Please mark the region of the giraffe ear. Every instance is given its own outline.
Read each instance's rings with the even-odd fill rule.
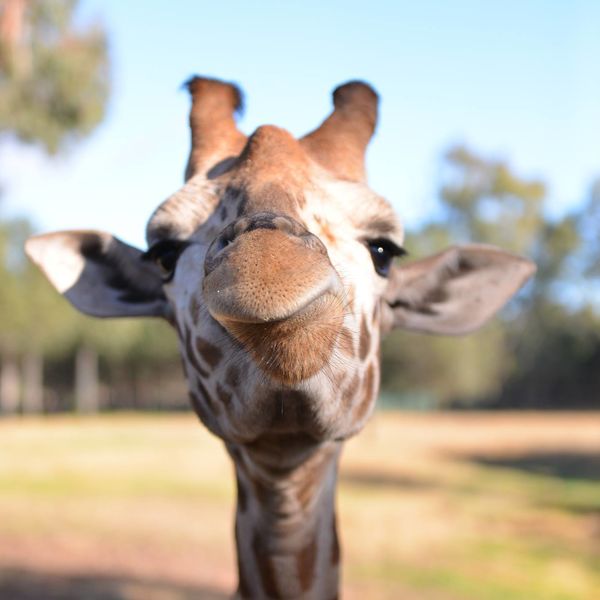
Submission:
[[[458,335],[470,332],[480,327],[505,305],[508,301],[535,272],[536,267],[531,261],[490,246],[478,245],[455,246],[431,257],[394,268],[390,275],[390,281],[386,295],[386,309],[388,326],[423,332],[450,335]]]
[[[85,314],[101,317],[167,316],[168,305],[162,289],[162,280],[158,269],[154,264],[142,260],[142,252],[107,233],[96,231],[64,231],[35,236],[28,239],[25,247],[27,255],[42,271],[57,290],[70,301],[73,306]]]

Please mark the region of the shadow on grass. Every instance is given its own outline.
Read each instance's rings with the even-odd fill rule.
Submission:
[[[503,467],[568,480],[586,480],[594,482],[600,482],[600,455],[591,453],[573,452],[563,452],[559,453],[551,452],[536,452],[518,456],[496,456],[474,455],[466,457],[471,461],[484,466],[493,467]]]
[[[532,479],[528,488],[531,500],[540,506],[553,508],[592,517],[600,524],[600,456],[596,453],[574,452],[532,452],[517,456],[471,455],[460,457],[483,467],[508,469],[541,478]],[[599,526],[594,525],[594,530]]]
[[[345,484],[362,487],[391,488],[409,490],[419,490],[435,488],[440,486],[434,481],[420,478],[416,478],[404,475],[400,475],[385,473],[369,472],[344,469],[340,475],[340,483]]]
[[[155,600],[223,600],[232,596],[215,589],[200,586],[183,586],[178,584],[155,580],[141,579],[126,576],[80,575],[62,575],[41,573],[36,571],[17,569],[5,569],[0,566],[0,600],[136,600],[140,599]]]

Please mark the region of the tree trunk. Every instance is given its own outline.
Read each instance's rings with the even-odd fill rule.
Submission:
[[[0,412],[7,414],[13,414],[17,412],[19,407],[20,393],[20,375],[17,360],[13,357],[3,357],[2,366],[0,374]]]
[[[37,352],[30,352],[25,355],[23,363],[23,378],[24,382],[23,399],[22,403],[23,413],[32,414],[39,414],[43,412],[43,356]]]
[[[81,413],[93,413],[98,412],[99,408],[98,358],[96,351],[88,346],[83,346],[79,348],[76,356],[75,381],[75,402],[77,411]]]

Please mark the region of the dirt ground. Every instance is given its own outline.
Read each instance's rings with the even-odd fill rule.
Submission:
[[[461,599],[592,600],[600,597],[600,413],[437,414],[377,413],[366,430],[348,444],[343,457],[338,504],[343,557],[343,597],[350,599],[456,600]],[[0,598],[10,600],[173,600],[229,598],[235,586],[233,536],[233,472],[219,441],[209,435],[191,415],[126,415],[81,418],[9,419],[0,420]]]

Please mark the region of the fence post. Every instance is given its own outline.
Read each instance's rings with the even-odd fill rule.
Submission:
[[[0,411],[5,414],[13,414],[17,412],[19,407],[20,393],[20,376],[18,363],[15,357],[5,354],[2,358],[2,363],[0,373]]]
[[[97,352],[92,348],[88,346],[81,346],[78,350],[76,355],[75,374],[75,400],[76,410],[81,413],[93,413],[98,412],[99,408],[98,358]]]
[[[32,414],[39,414],[43,412],[43,356],[38,352],[27,352],[23,360],[23,379],[24,385],[22,405],[23,413]]]

